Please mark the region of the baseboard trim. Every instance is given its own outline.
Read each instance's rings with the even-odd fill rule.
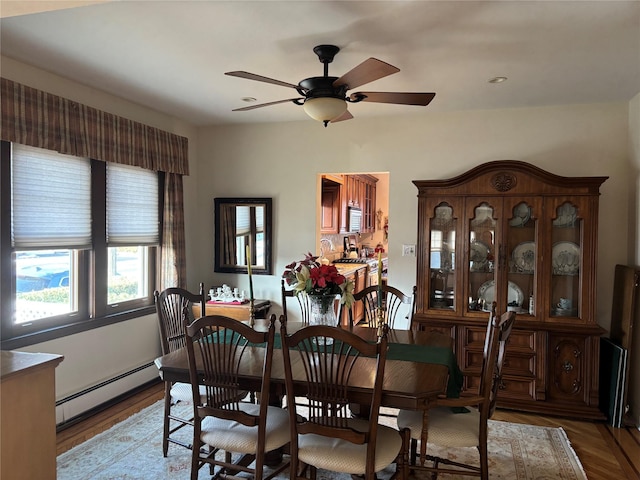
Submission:
[[[155,378],[110,399],[65,421],[56,425],[56,431],[57,433],[89,418],[141,392],[163,381],[159,378]],[[80,396],[81,392],[56,402],[56,405],[64,403]],[[95,386],[84,392],[85,394],[100,387]],[[112,381],[104,382],[102,386],[117,380],[113,379]]]
[[[135,373],[139,372],[148,368],[155,364],[152,362],[148,362],[150,363],[145,364],[97,384],[76,393],[68,396],[56,401],[55,406],[57,407],[63,404],[71,401],[75,399],[97,390],[107,385],[114,383]]]

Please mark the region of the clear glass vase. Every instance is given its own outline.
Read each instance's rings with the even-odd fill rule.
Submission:
[[[311,308],[310,310],[309,325],[327,325],[336,327],[338,324],[337,316],[335,310],[334,303],[336,299],[336,294],[332,294],[328,295],[309,295],[309,299]]]

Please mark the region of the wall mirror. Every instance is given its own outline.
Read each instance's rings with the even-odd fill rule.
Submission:
[[[215,247],[215,272],[232,273],[248,273],[247,246],[251,257],[252,274],[272,274],[272,198],[214,198]]]

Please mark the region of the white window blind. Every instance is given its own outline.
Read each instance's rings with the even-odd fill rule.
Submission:
[[[159,243],[158,176],[156,172],[136,167],[111,163],[107,163],[107,241],[109,246],[140,245],[154,245]]]
[[[250,230],[250,222],[249,213],[250,209],[246,206],[236,206],[236,235],[241,236],[248,234]]]
[[[258,233],[263,231],[264,225],[264,208],[261,206],[254,207],[250,206],[236,206],[236,235],[240,236],[249,234],[251,226],[250,223],[252,209],[255,209],[256,223],[256,230]]]
[[[263,232],[264,230],[264,219],[265,215],[264,211],[264,207],[260,206],[256,206],[258,207],[255,207],[256,213],[256,229],[258,233]]]
[[[60,154],[54,151],[21,145],[14,143],[12,163],[12,245],[17,248],[91,248],[91,167],[89,159]]]

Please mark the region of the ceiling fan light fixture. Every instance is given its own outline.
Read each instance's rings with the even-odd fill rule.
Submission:
[[[306,99],[303,105],[303,109],[307,115],[316,120],[324,123],[326,127],[328,122],[342,115],[347,109],[347,104],[344,99],[333,97],[317,97]]]

